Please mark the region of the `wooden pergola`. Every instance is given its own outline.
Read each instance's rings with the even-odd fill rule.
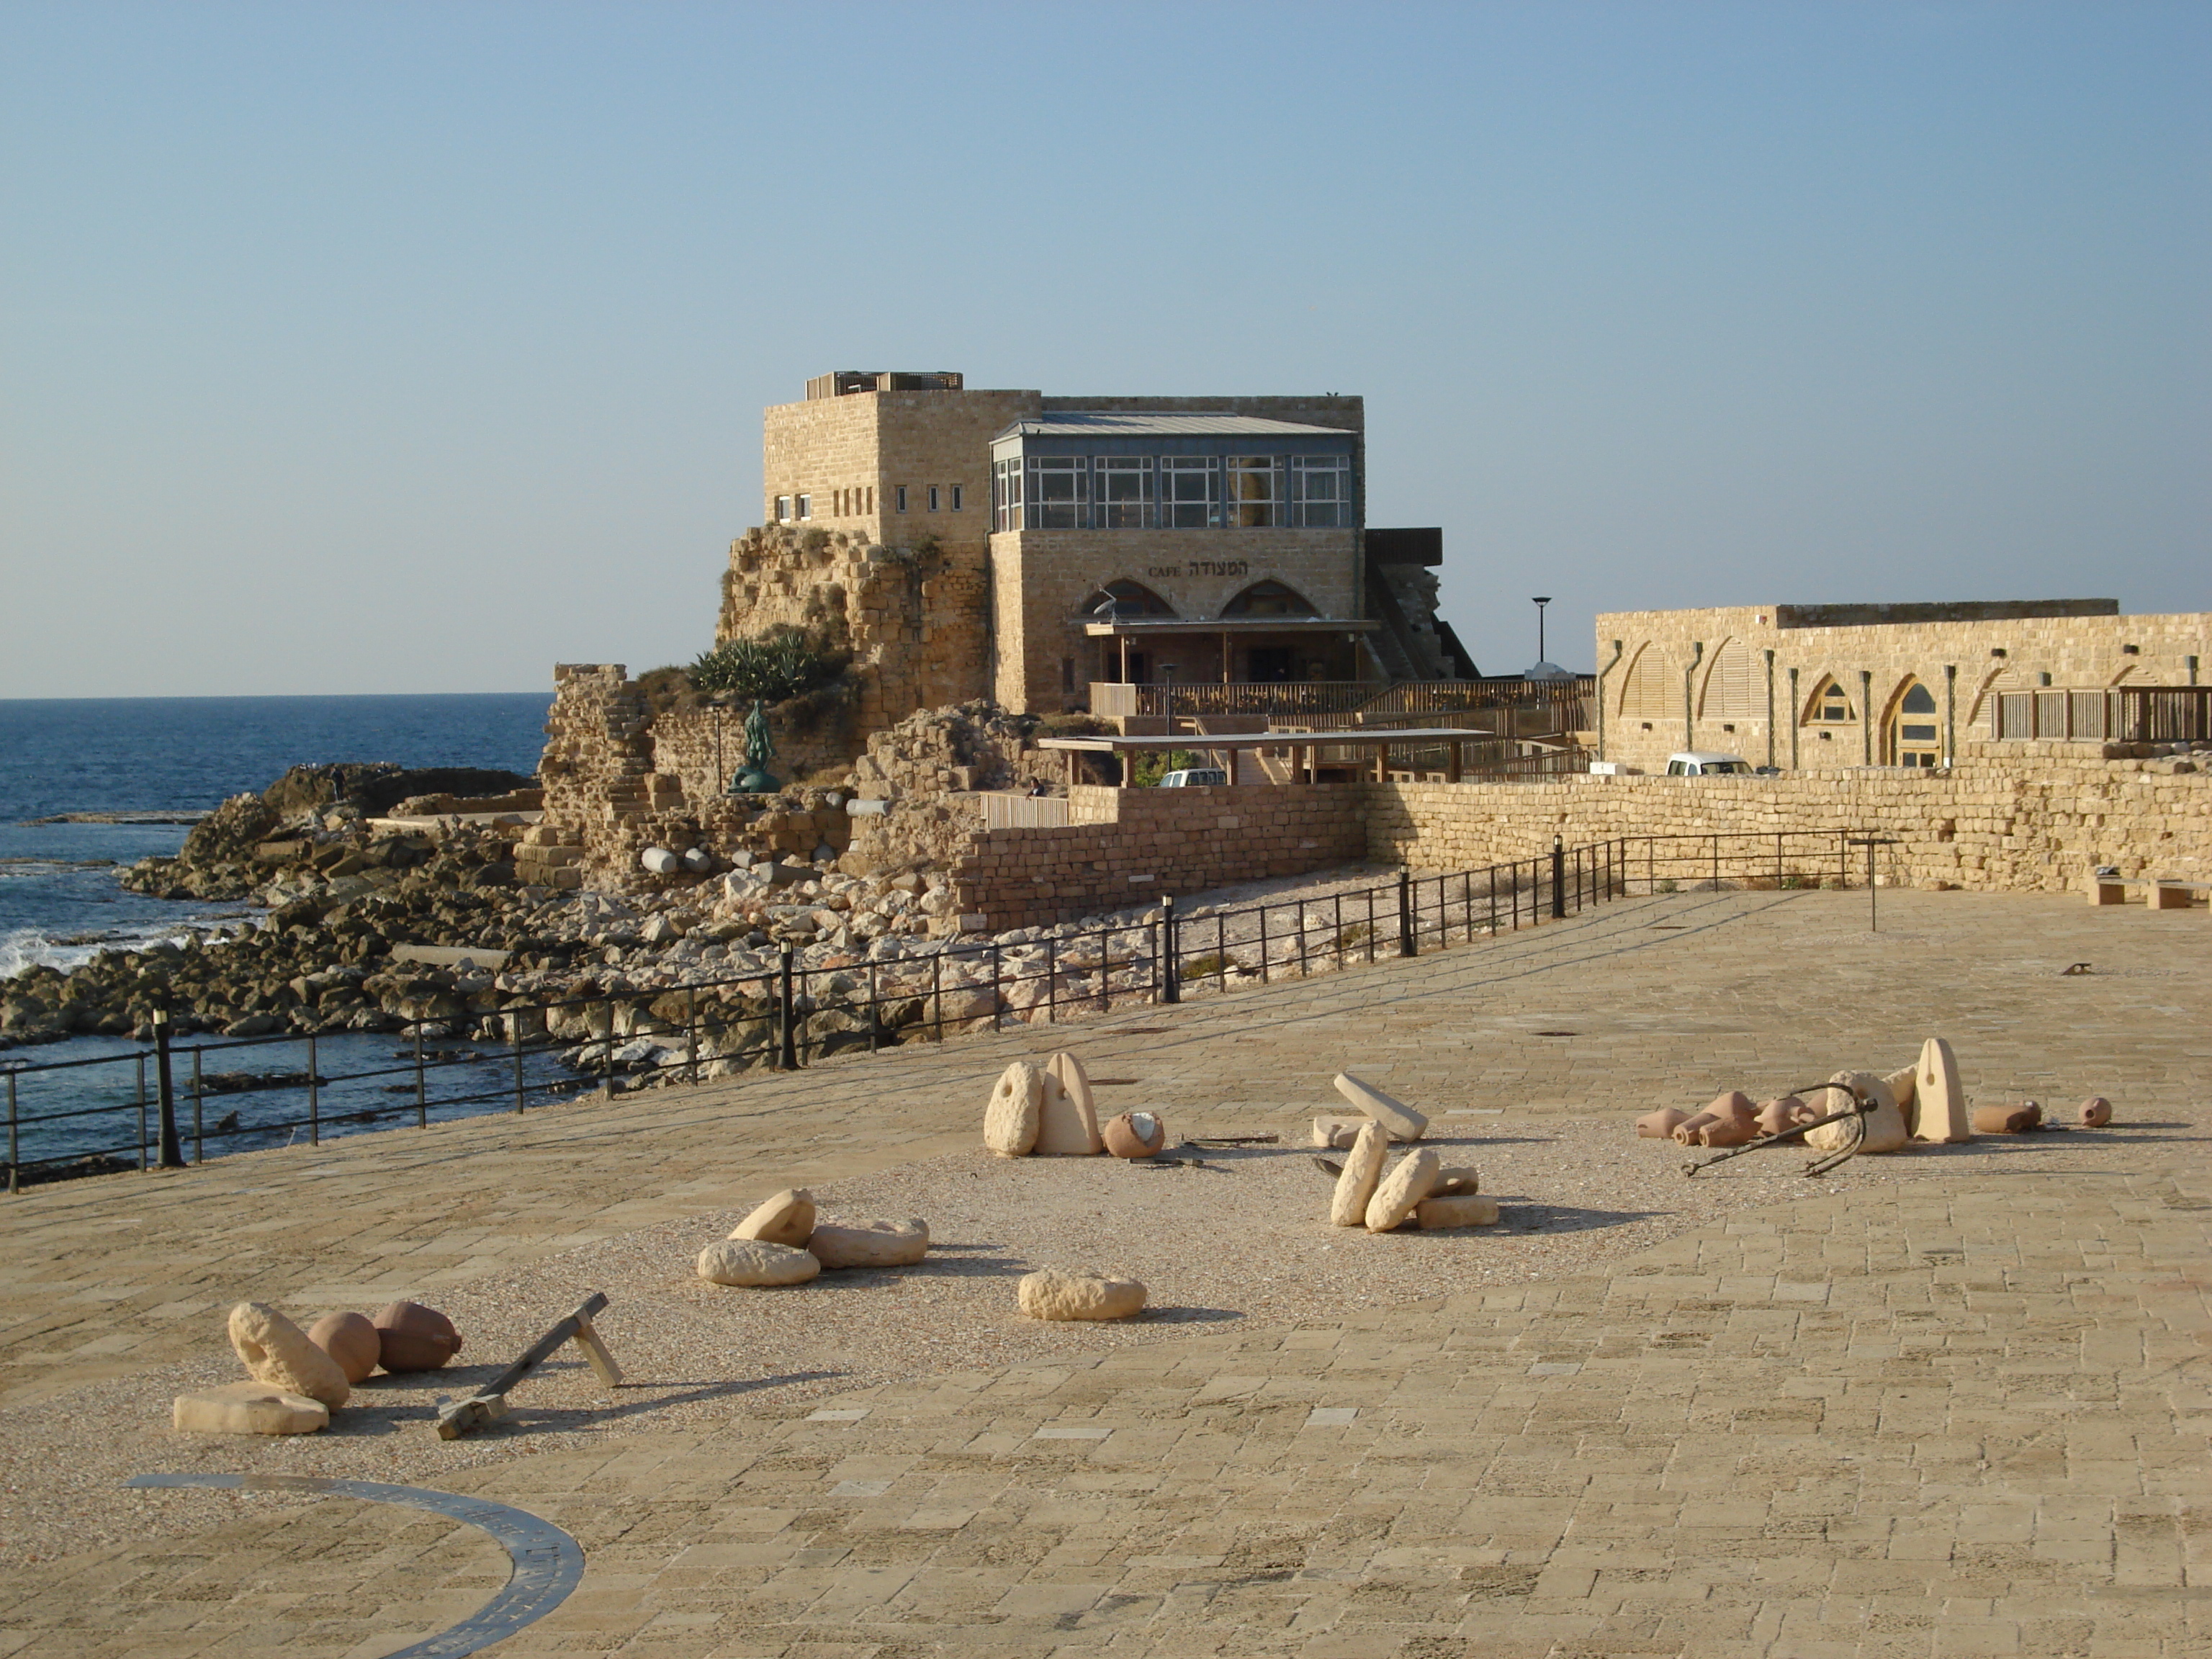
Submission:
[[[1394,747],[1443,745],[1447,781],[1460,781],[1464,770],[1463,744],[1496,741],[1496,734],[1456,727],[1439,728],[1370,728],[1331,731],[1150,736],[1108,735],[1039,738],[1039,747],[1066,753],[1066,780],[1070,786],[1079,782],[1077,756],[1085,753],[1109,753],[1117,757],[1179,750],[1214,755],[1232,780],[1236,775],[1234,756],[1239,751],[1266,750],[1287,752],[1293,758],[1290,782],[1317,782],[1321,750],[1350,750],[1359,756],[1358,770],[1377,782],[1387,780],[1389,752]],[[1123,776],[1130,775],[1123,761]]]

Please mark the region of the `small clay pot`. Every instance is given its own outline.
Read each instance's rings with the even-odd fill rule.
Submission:
[[[1725,1147],[1747,1144],[1759,1133],[1758,1121],[1751,1100],[1740,1091],[1729,1091],[1716,1098],[1707,1109],[1676,1127],[1672,1137],[1681,1145]]]
[[[1689,1121],[1689,1115],[1670,1107],[1662,1107],[1635,1120],[1635,1132],[1639,1138],[1669,1139],[1680,1125]]]
[[[2035,1131],[2041,1121],[2041,1109],[2038,1102],[2028,1101],[2016,1103],[1975,1107],[1972,1115],[1972,1126],[1976,1133],[2023,1133]]]
[[[386,1371],[409,1372],[441,1369],[462,1347],[462,1338],[452,1322],[442,1313],[417,1303],[402,1301],[387,1305],[374,1316],[374,1323],[380,1335],[380,1362]]]
[[[2087,1127],[2104,1127],[2112,1121],[2112,1109],[2109,1101],[2101,1097],[2095,1097],[2083,1102],[2079,1109],[2079,1121],[2081,1126]]]
[[[1758,1109],[1756,1121],[1761,1133],[1770,1135],[1811,1121],[1820,1115],[1798,1097],[1792,1095],[1763,1103]]]
[[[1154,1114],[1145,1111],[1133,1111],[1120,1115],[1101,1127],[1102,1138],[1108,1153],[1127,1159],[1147,1158],[1158,1153],[1164,1145],[1167,1133],[1164,1121]]]
[[[381,1335],[368,1316],[354,1311],[328,1313],[318,1318],[307,1330],[308,1339],[336,1361],[349,1383],[359,1383],[371,1375],[381,1361]]]

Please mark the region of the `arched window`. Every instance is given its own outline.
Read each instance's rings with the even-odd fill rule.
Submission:
[[[1292,588],[1279,581],[1269,580],[1255,583],[1239,592],[1224,605],[1221,613],[1224,617],[1239,616],[1315,616],[1315,607]]]
[[[1884,735],[1888,764],[1933,768],[1941,763],[1942,751],[1942,732],[1936,718],[1938,708],[1934,695],[1925,684],[1916,678],[1909,682],[1899,697],[1893,713],[1886,721]]]
[[[1714,654],[1705,678],[1700,715],[1709,720],[1742,720],[1760,717],[1764,712],[1764,690],[1757,661],[1748,646],[1739,637],[1726,640]]]
[[[1807,724],[1848,724],[1856,718],[1856,712],[1844,687],[1832,677],[1825,677],[1814,693],[1802,717]]]
[[[1106,620],[1140,617],[1175,617],[1176,612],[1154,592],[1133,580],[1122,579],[1107,584],[1084,601],[1081,610],[1086,617]]]
[[[1657,647],[1648,645],[1639,647],[1622,680],[1619,713],[1625,718],[1658,719],[1671,713],[1680,716],[1679,683],[1671,705],[1668,696],[1668,675],[1666,662]]]

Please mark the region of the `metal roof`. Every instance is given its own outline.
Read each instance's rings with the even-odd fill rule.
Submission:
[[[996,435],[994,441],[1016,436],[1090,437],[1209,436],[1355,436],[1350,430],[1296,423],[1229,413],[1172,413],[1058,411],[1049,416],[1018,421]]]

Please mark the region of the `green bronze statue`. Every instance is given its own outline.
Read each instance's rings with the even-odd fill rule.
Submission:
[[[767,769],[775,754],[769,724],[763,703],[757,698],[744,723],[745,750],[744,764],[734,776],[731,789],[737,793],[770,793],[781,787]]]

